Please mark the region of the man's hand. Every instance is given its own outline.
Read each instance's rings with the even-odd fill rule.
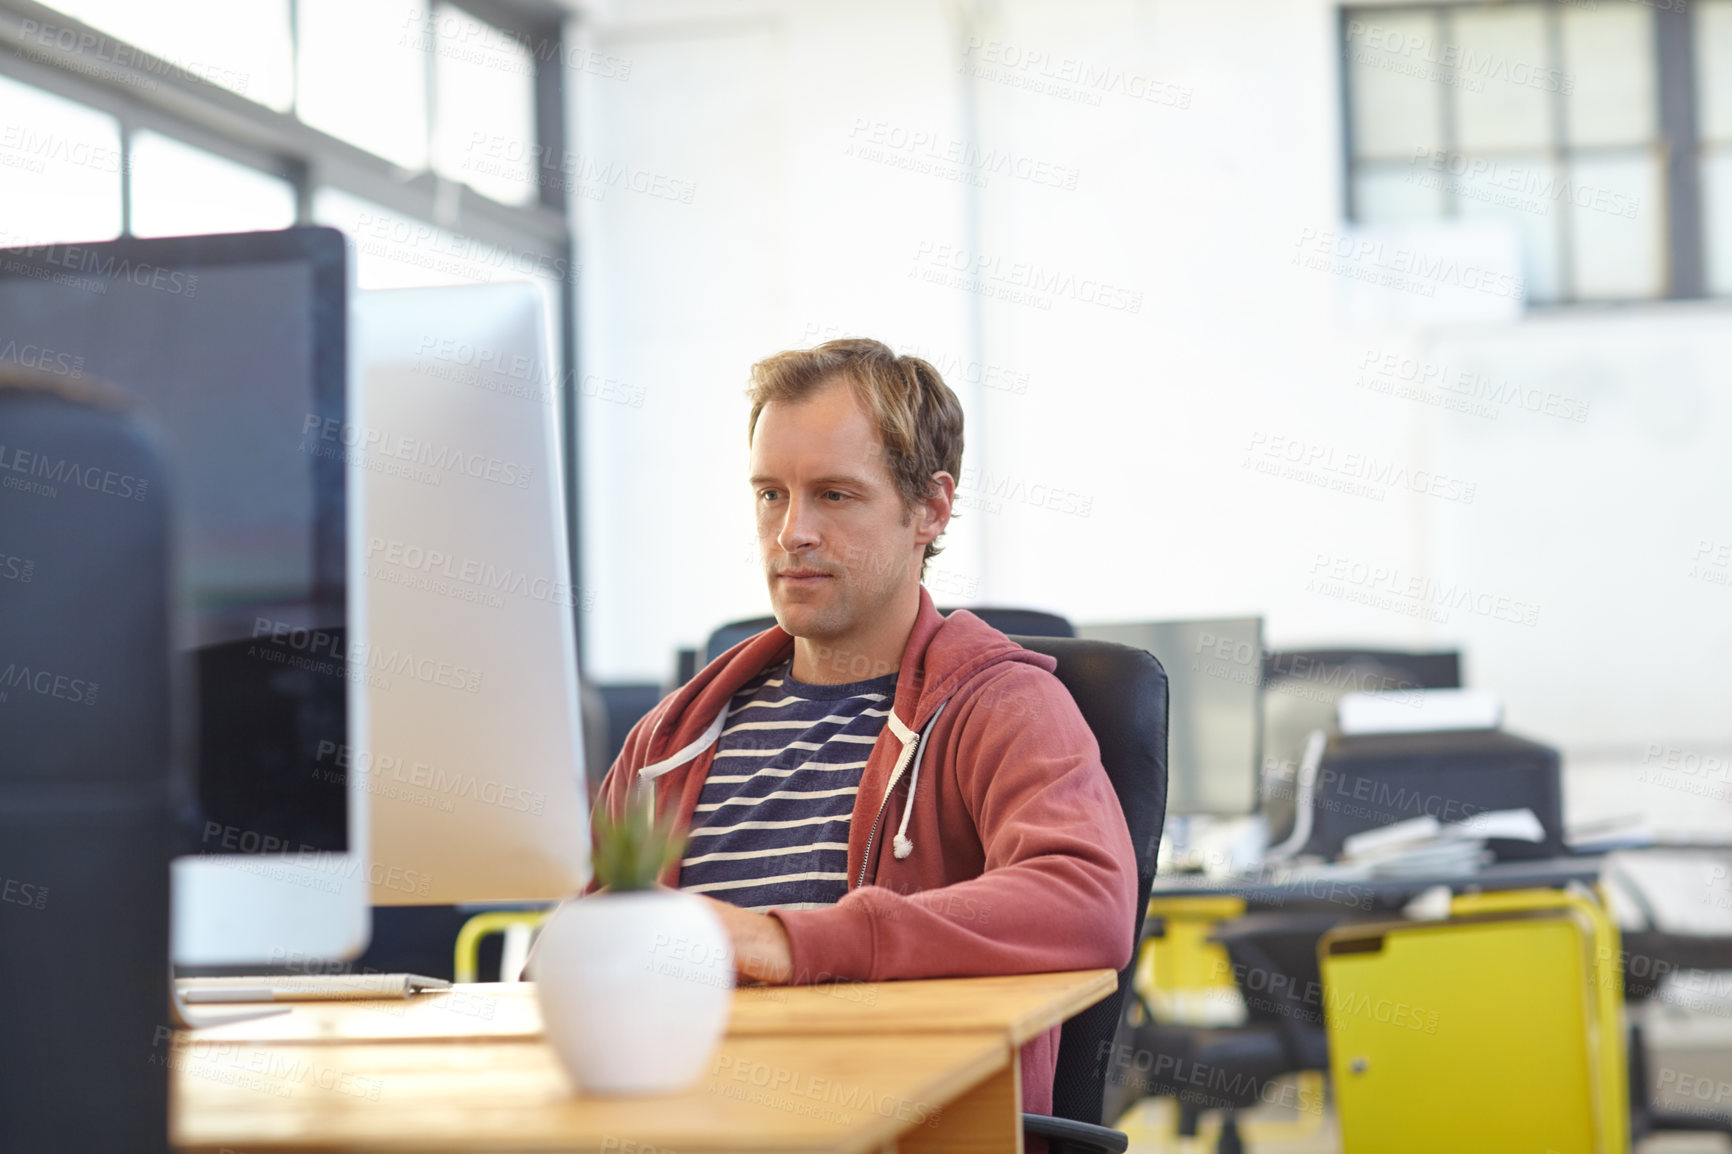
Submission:
[[[769,915],[754,913],[703,895],[699,895],[721,920],[729,935],[733,947],[735,968],[739,977],[770,984],[786,983],[792,975],[791,950],[786,932],[779,920]]]

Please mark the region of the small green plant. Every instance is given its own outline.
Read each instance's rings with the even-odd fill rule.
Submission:
[[[653,890],[662,871],[678,860],[685,844],[685,834],[678,830],[671,814],[659,818],[655,815],[653,785],[645,781],[632,789],[619,816],[598,811],[593,822],[592,868],[598,889],[616,893]]]

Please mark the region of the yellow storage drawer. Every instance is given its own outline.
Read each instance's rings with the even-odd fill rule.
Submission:
[[[1601,1038],[1592,994],[1593,929],[1575,912],[1556,910],[1343,928],[1326,935],[1320,945],[1331,1068],[1341,1122],[1344,1154],[1460,1154],[1464,1151],[1506,1151],[1527,1154],[1606,1154],[1601,1131],[1597,1060]]]

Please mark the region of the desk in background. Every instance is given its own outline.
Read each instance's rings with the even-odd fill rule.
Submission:
[[[1259,1088],[1288,1073],[1301,1075],[1321,1101],[1321,1074],[1328,1066],[1324,990],[1317,955],[1318,940],[1331,929],[1358,921],[1388,920],[1421,893],[1442,886],[1453,893],[1545,889],[1594,884],[1602,874],[1603,858],[1572,858],[1500,863],[1470,873],[1377,876],[1336,866],[1267,868],[1249,876],[1171,875],[1154,879],[1135,985],[1146,1014],[1133,1013],[1132,1056],[1160,1055],[1163,1070],[1224,1070],[1233,1092],[1200,1093],[1171,1074],[1124,1067],[1109,1083],[1107,1113],[1116,1116],[1145,1094],[1180,1095],[1179,1133],[1194,1134],[1202,1110],[1225,1110],[1224,1128],[1231,1128],[1233,1112],[1256,1104]]]
[[[1651,997],[1664,974],[1682,968],[1732,969],[1732,938],[1670,933],[1650,921],[1643,929],[1620,929],[1582,894],[1619,875],[1619,860],[1609,853],[1493,864],[1472,872],[1410,876],[1353,874],[1328,866],[1235,877],[1180,876],[1157,878],[1150,897],[1151,928],[1180,927],[1167,952],[1192,951],[1187,965],[1156,968],[1153,947],[1139,960],[1138,989],[1145,1002],[1167,1015],[1138,1024],[1133,1046],[1243,1073],[1250,1081],[1328,1067],[1336,1041],[1324,1029],[1348,1036],[1365,1021],[1324,1009],[1359,1002],[1379,979],[1419,1004],[1448,1005],[1454,1049],[1446,1060],[1427,1034],[1421,1052],[1438,1065],[1411,1084],[1421,1100],[1432,1093],[1438,1070],[1479,1051],[1508,1057],[1517,1050],[1475,1013],[1492,999],[1480,996],[1490,963],[1448,964],[1441,946],[1426,955],[1419,977],[1378,978],[1368,972],[1374,951],[1335,960],[1337,979],[1327,978],[1319,965],[1317,944],[1323,938],[1376,940],[1403,935],[1433,946],[1447,942],[1442,930],[1478,930],[1472,920],[1486,911],[1542,911],[1592,905],[1600,912],[1598,936],[1585,948],[1573,938],[1563,952],[1584,955],[1595,970],[1586,986],[1593,996],[1576,1009],[1598,1007],[1585,1044],[1572,1043],[1567,1052],[1580,1070],[1594,1068],[1598,1086],[1585,1089],[1605,1113],[1596,1124],[1610,1150],[1655,1130],[1696,1130],[1732,1127],[1732,1123],[1658,1111],[1649,1100],[1645,1043],[1639,1028],[1624,1034],[1621,1007]],[[1346,1092],[1338,1089],[1343,1132],[1378,1150],[1405,1124],[1398,1102],[1390,1125],[1369,1121],[1363,1096],[1348,1110]],[[1536,1012],[1540,999],[1514,996],[1521,979],[1557,993],[1552,974],[1518,970],[1535,952],[1526,946],[1507,951],[1508,976],[1493,978],[1493,990]],[[1451,892],[1450,919],[1408,921],[1395,915],[1415,897],[1438,886]],[[1219,1040],[1201,1026],[1227,1024],[1229,1004],[1214,995],[1236,986],[1245,1022],[1223,1048],[1209,1049]],[[1526,1040],[1563,1038],[1561,1027],[1521,1019],[1517,1034]],[[1447,1148],[1459,1148],[1460,1136],[1435,1121],[1418,1127]],[[1136,1092],[1172,1092],[1174,1087],[1151,1084],[1121,1095],[1108,1109],[1124,1108]],[[1724,845],[1668,842],[1655,850],[1717,850]],[[1221,1098],[1201,1107],[1234,1111],[1252,1103]],[[1366,962],[1365,972],[1340,981],[1352,962]],[[1387,1053],[1371,1064],[1386,1076],[1392,1067]],[[1378,1048],[1354,1042],[1356,1058]],[[1395,1061],[1392,1068],[1414,1071],[1413,1061]],[[1627,1110],[1625,1065],[1639,1073],[1629,1080]],[[1493,1068],[1483,1061],[1472,1068],[1480,1075]]]
[[[1399,910],[1421,892],[1440,886],[1455,892],[1561,888],[1573,883],[1591,886],[1601,880],[1605,857],[1597,855],[1496,863],[1468,873],[1373,876],[1345,871],[1333,866],[1318,867],[1266,868],[1257,874],[1237,876],[1183,875],[1157,876],[1150,891],[1151,899],[1208,898],[1237,898],[1243,900],[1246,911],[1273,910],[1384,913]]]

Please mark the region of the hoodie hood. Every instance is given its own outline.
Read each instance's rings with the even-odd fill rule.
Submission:
[[[1022,661],[1050,672],[1057,664],[1051,657],[1025,650],[967,610],[956,610],[947,617],[938,613],[927,590],[921,586],[919,611],[900,664],[889,730],[918,731],[926,727],[949,698],[976,676],[1004,661]],[[646,764],[637,771],[640,779],[652,780],[699,757],[720,734],[727,707],[738,690],[766,668],[790,657],[794,649],[794,638],[777,625],[743,641],[716,658],[664,702],[649,741]]]
[[[906,775],[911,783],[892,846],[898,859],[914,851],[907,835],[926,740],[946,703],[968,684],[1005,662],[1024,662],[1050,672],[1056,664],[1052,658],[1026,650],[965,609],[941,616],[923,586],[918,613],[902,657],[892,709],[862,776],[855,817],[873,820],[860,865],[858,884],[863,884],[869,852],[890,795]],[[703,779],[679,771],[698,762],[705,767],[725,725],[733,695],[764,669],[791,656],[795,639],[776,625],[724,652],[659,707],[643,763],[634,773],[636,783],[656,782],[657,809],[676,803],[681,821],[688,821]]]

